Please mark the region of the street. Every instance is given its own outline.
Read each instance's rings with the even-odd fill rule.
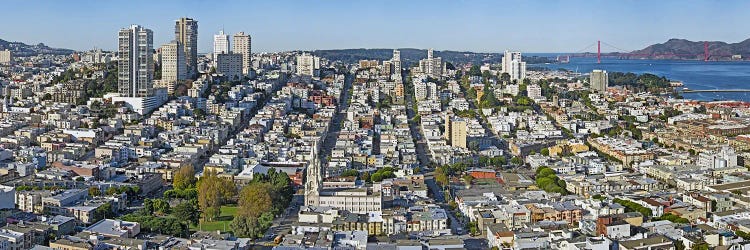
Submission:
[[[336,107],[337,111],[331,121],[329,129],[327,133],[320,151],[318,155],[323,166],[327,165],[327,156],[329,156],[337,140],[342,125],[341,123],[345,116],[345,112],[348,108],[350,95],[349,91],[352,87],[353,78],[351,74],[347,74],[345,80],[344,86],[342,90],[342,96],[339,101],[339,105]]]

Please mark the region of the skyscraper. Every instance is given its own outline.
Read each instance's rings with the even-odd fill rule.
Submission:
[[[608,87],[608,75],[607,71],[599,70],[593,70],[590,76],[590,88],[595,91],[598,92],[606,92],[606,91]]]
[[[234,53],[242,54],[242,73],[246,75],[248,74],[250,70],[252,65],[251,45],[251,36],[243,32],[239,32],[234,35],[233,40],[233,45],[232,49]]]
[[[121,29],[118,36],[119,40],[118,81],[118,92],[124,97],[147,97],[153,95],[153,72],[154,70],[152,53],[153,49],[153,34],[151,30],[138,25],[133,25],[129,27]]]
[[[430,48],[427,52],[427,58],[419,61],[422,72],[434,78],[439,78],[442,74],[443,65],[441,57],[434,57],[434,51]]]
[[[213,59],[217,61],[218,55],[219,54],[223,54],[228,53],[230,52],[230,48],[229,35],[225,34],[223,29],[221,30],[219,34],[215,35],[214,36],[214,55]]]
[[[191,18],[184,17],[179,19],[175,21],[175,39],[183,46],[185,58],[185,62],[187,66],[187,73],[188,77],[192,77],[198,73],[197,66],[197,44],[198,26],[198,22]]]
[[[161,81],[167,83],[168,86],[174,86],[175,82],[187,79],[187,64],[185,61],[185,54],[183,46],[179,41],[174,40],[166,44],[161,47],[162,73]],[[168,87],[168,92],[171,93],[174,89]]]
[[[314,76],[315,64],[315,58],[313,55],[306,53],[301,54],[303,55],[298,55],[296,59],[297,65],[296,64],[297,70],[297,74],[302,75]]]
[[[521,80],[525,79],[526,73],[526,63],[522,61],[522,57],[521,52],[511,51],[506,50],[502,59],[502,73],[506,73],[510,75],[510,80]]]
[[[398,50],[393,50],[393,57],[392,59],[394,70],[393,69],[395,76],[396,74],[396,79],[399,83],[401,80],[401,66],[400,51]]]

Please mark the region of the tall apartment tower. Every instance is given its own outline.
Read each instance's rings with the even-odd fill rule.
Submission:
[[[315,56],[312,55],[308,53],[303,53],[302,55],[298,55],[296,59],[297,65],[296,64],[297,70],[297,74],[302,75],[314,76],[314,70],[316,69],[315,64]]]
[[[392,61],[394,69],[394,74],[396,75],[397,81],[401,82],[401,71],[402,67],[401,63],[400,52],[399,50],[393,50],[393,56],[391,61]]]
[[[233,40],[232,49],[233,53],[237,53],[242,55],[242,74],[247,75],[252,67],[251,40],[251,36],[243,32],[239,32],[233,36]]]
[[[521,52],[513,51],[508,51],[506,50],[502,59],[502,72],[510,74],[510,80],[521,80],[525,79],[526,75],[526,62],[523,62]]]
[[[606,92],[606,91],[608,87],[608,75],[607,71],[601,70],[593,70],[591,74],[590,75],[590,88],[595,91],[598,92]]]
[[[13,61],[12,52],[7,49],[0,51],[0,64],[9,64]]]
[[[118,68],[118,92],[125,97],[148,97],[153,95],[153,75],[154,71],[153,60],[153,32],[150,30],[138,25],[134,25],[119,30],[118,41],[119,44],[118,49],[119,53]]]
[[[443,63],[441,57],[434,57],[434,51],[430,48],[427,52],[427,58],[419,61],[419,66],[421,71],[429,76],[434,78],[438,78],[442,76],[443,70]]]
[[[161,52],[162,81],[164,82],[173,83],[179,81],[186,80],[188,75],[185,51],[182,44],[178,40],[174,40],[169,43],[162,45]]]
[[[463,148],[467,148],[467,125],[468,125],[466,120],[462,118],[454,118],[451,122],[451,129],[450,140],[451,146],[456,147]]]
[[[230,48],[229,35],[224,33],[224,30],[221,30],[219,34],[215,35],[214,36],[214,55],[213,59],[215,60],[217,59],[219,54],[225,54],[230,53]]]
[[[444,139],[448,141],[450,144],[451,136],[451,113],[449,112],[445,114],[444,121]]]
[[[197,63],[197,56],[198,22],[191,18],[183,17],[175,21],[175,38],[183,47],[187,69],[187,76],[191,78],[198,74]]]

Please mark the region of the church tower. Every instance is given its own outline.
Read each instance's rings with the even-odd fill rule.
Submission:
[[[317,153],[316,145],[313,144],[311,154],[311,161],[308,165],[306,171],[305,199],[305,205],[310,206],[320,206],[320,191],[322,184],[322,177],[320,173],[321,164]]]

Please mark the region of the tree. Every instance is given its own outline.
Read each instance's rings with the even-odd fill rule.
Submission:
[[[704,242],[699,242],[701,243],[694,244],[691,248],[691,249],[696,250],[708,250],[709,248],[709,247],[708,243]]]
[[[154,211],[154,205],[152,199],[147,199],[144,199],[142,211],[143,211],[143,214],[152,215]]]
[[[540,152],[541,154],[541,155],[545,156],[549,156],[549,149],[547,148],[543,148],[543,150],[542,148]]]
[[[116,187],[110,187],[106,190],[106,194],[109,196],[113,195],[118,194],[118,188]]]
[[[200,120],[205,118],[206,114],[206,113],[203,109],[195,108],[193,111],[195,118]]]
[[[195,187],[196,180],[194,167],[191,165],[187,165],[179,168],[173,175],[173,188],[181,190],[193,187]]]
[[[359,171],[358,171],[354,169],[347,169],[349,170],[345,170],[341,175],[343,177],[355,177],[359,176]]]
[[[267,228],[271,226],[273,218],[273,214],[269,212],[263,214],[259,217],[254,217],[238,216],[234,218],[230,225],[232,229],[234,234],[241,237],[248,237],[254,239],[258,238],[262,238]]]
[[[163,199],[154,199],[152,200],[153,204],[153,208],[154,212],[156,212],[162,215],[165,215],[170,213],[170,208],[171,210],[169,203]]]
[[[203,218],[206,220],[211,221],[219,217],[221,205],[233,195],[235,191],[235,186],[231,181],[221,178],[213,171],[205,171],[203,176],[198,183],[198,204],[200,209],[203,213]]]
[[[377,172],[373,174],[372,175],[370,179],[372,182],[380,182],[384,179],[382,174]]]
[[[361,179],[365,181],[366,182],[371,182],[371,174],[369,172],[366,172],[362,173]]]
[[[435,170],[434,175],[435,180],[439,185],[444,186],[448,185],[449,181],[449,177],[448,176],[450,172],[450,170],[448,170],[446,166],[440,166]]]
[[[515,165],[521,165],[523,163],[521,159],[522,158],[517,157],[513,157],[511,160],[511,163]]]
[[[100,189],[98,187],[92,186],[93,187],[89,187],[88,192],[89,196],[94,197],[101,195]]]
[[[685,247],[683,242],[681,241],[683,240],[676,240],[675,242],[674,240],[675,248],[677,250],[685,250]]]
[[[466,174],[468,175],[464,175],[463,178],[464,182],[468,185],[471,185],[473,180],[475,179],[472,175]]]
[[[271,211],[273,204],[272,205],[273,200],[270,193],[274,190],[270,183],[254,182],[244,187],[240,193],[238,203],[239,207],[237,215],[240,216],[258,217],[263,213]]]
[[[197,224],[199,220],[200,216],[200,212],[198,210],[192,202],[184,202],[179,204],[172,209],[172,213],[174,217],[180,219],[187,224]]]
[[[468,229],[471,235],[477,235],[479,232],[478,225],[476,221],[472,221],[467,224]]]
[[[270,226],[274,216],[274,196],[280,195],[271,195],[276,188],[270,183],[266,182],[252,182],[241,190],[238,204],[239,208],[237,214],[230,225],[234,233],[242,237],[246,237],[257,238],[262,237],[263,233]]]
[[[101,206],[95,209],[93,214],[93,218],[95,218],[91,221],[97,221],[108,218],[114,218],[115,216],[114,212],[112,211],[112,207],[111,203],[106,203]]]
[[[472,65],[469,71],[469,75],[474,76],[481,76],[482,74],[482,73],[479,66],[477,65]]]

